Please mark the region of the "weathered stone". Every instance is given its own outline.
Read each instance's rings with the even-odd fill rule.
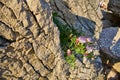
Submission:
[[[120,67],[120,62],[116,62],[118,63],[114,63],[114,65],[112,66],[116,71],[120,73],[120,70],[119,65]]]
[[[120,31],[119,27],[113,28],[112,27],[110,28],[103,29],[103,30],[100,35],[99,43],[100,47],[101,50],[106,53],[112,57],[116,59],[119,59],[120,61],[120,36],[119,38],[120,33],[119,35]]]
[[[43,80],[67,80],[68,78],[76,80],[83,79],[94,79],[98,77],[100,75],[96,75],[100,72],[95,68],[99,68],[95,66],[94,65],[98,62],[93,60],[91,65],[91,63],[87,66],[80,61],[78,59],[75,69],[71,69],[71,66],[64,60],[62,51],[60,46],[59,31],[57,27],[53,22],[52,17],[52,12],[58,12],[59,17],[58,18],[65,26],[66,24],[70,27],[74,26],[72,28],[76,29],[79,33],[81,29],[86,32],[84,33],[87,35],[93,36],[95,32],[95,37],[99,36],[100,29],[102,28],[101,26],[102,22],[101,21],[102,15],[100,9],[98,5],[99,0],[79,0],[76,2],[73,0],[0,0],[0,47],[1,51],[0,52],[0,78],[8,80]],[[4,46],[3,45],[3,44],[7,44],[5,43],[10,43]]]
[[[93,35],[91,36],[95,35],[96,38],[99,38],[99,32],[101,31],[102,27],[102,23],[101,19],[103,18],[102,14],[100,10],[99,4],[99,0],[92,0],[88,1],[90,0],[83,1],[85,0],[80,0],[76,1],[72,0],[65,0],[61,1],[57,0],[52,0],[51,2],[55,13],[56,11],[61,19],[66,19],[64,20],[66,24],[67,24],[79,32],[81,31],[81,30],[85,32],[85,34],[90,36]]]
[[[118,78],[117,72],[112,69],[111,69],[107,76],[107,80],[112,80],[110,79],[117,80]]]

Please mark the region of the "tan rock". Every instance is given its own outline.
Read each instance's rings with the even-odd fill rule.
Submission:
[[[83,63],[78,60],[79,61],[79,65],[83,65],[84,66],[76,66],[75,69],[71,70],[71,66],[66,62],[64,58],[64,54],[61,49],[60,42],[60,33],[57,26],[55,24],[54,25],[52,12],[57,12],[59,15],[58,19],[64,24],[66,24],[70,27],[75,29],[77,32],[81,32],[81,28],[84,32],[85,30],[85,35],[89,35],[93,36],[94,31],[96,35],[99,36],[99,33],[102,28],[101,26],[102,22],[101,23],[102,15],[100,9],[98,6],[98,2],[99,0],[67,0],[0,0],[0,48],[3,47],[0,53],[0,78],[8,80],[66,80],[71,77],[76,80],[83,79],[92,79],[97,77],[99,72],[94,65],[91,68],[91,64],[88,64],[87,68],[83,64]],[[98,62],[92,61],[96,64]],[[3,45],[3,44],[7,44],[8,45]]]
[[[109,80],[113,79],[117,80],[118,77],[116,71],[115,72],[112,68],[112,71],[111,69],[107,76],[107,80]]]
[[[120,62],[116,62],[118,63],[114,63],[114,65],[112,66],[116,71],[120,73]]]

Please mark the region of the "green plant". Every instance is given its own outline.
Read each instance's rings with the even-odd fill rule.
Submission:
[[[78,33],[73,29],[72,29],[68,26],[67,25],[63,25],[57,18],[58,17],[57,13],[53,13],[53,20],[54,22],[58,27],[60,31],[60,41],[62,49],[65,53],[64,54],[65,59],[70,65],[74,67],[75,66],[75,62],[77,58],[76,55],[79,55],[82,59],[84,55],[85,56],[90,59],[91,58],[93,57],[93,50],[94,48],[92,46],[92,39],[88,37],[83,36],[83,34],[80,34],[84,32]]]

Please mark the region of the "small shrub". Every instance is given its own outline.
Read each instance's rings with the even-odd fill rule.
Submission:
[[[75,62],[77,58],[76,55],[79,55],[80,58],[84,58],[82,57],[84,56],[90,59],[93,57],[93,51],[94,47],[92,46],[93,42],[92,44],[92,39],[89,37],[82,36],[84,35],[82,31],[79,33],[77,33],[73,28],[72,30],[69,26],[65,25],[64,25],[61,23],[60,22],[57,18],[58,17],[57,13],[53,13],[53,20],[54,22],[58,27],[60,31],[60,41],[62,49],[64,52],[64,57],[67,62],[72,66],[75,66]]]
[[[79,36],[79,37],[74,36],[69,40],[71,40],[70,43],[69,47],[66,52],[65,56],[64,56],[67,62],[73,66],[75,65],[75,62],[77,58],[76,55],[79,55],[80,58],[83,58],[83,56],[88,57],[86,58],[91,59],[93,56],[93,50],[94,48],[92,44],[92,39],[88,37],[83,36]]]

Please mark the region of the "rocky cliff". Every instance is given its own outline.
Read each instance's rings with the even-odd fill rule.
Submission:
[[[69,64],[65,61],[63,52],[60,45],[60,37],[59,39],[60,34],[59,30],[57,26],[53,21],[53,17],[52,13],[56,13],[58,14],[57,18],[62,24],[67,25],[71,28],[75,29],[76,32],[84,31],[84,32],[86,36],[90,36],[96,38],[96,40],[99,39],[100,32],[102,31],[103,23],[101,19],[103,19],[103,15],[101,11],[99,3],[100,3],[99,0],[0,0],[0,79],[3,80],[73,80],[88,79],[94,80],[99,79],[97,80],[102,80],[104,77],[101,72],[102,70],[102,66],[101,61],[99,55],[100,55],[98,50],[96,48],[96,55],[95,59],[90,62],[92,63],[86,62],[83,66],[83,62],[77,61],[77,65],[75,69],[71,68]]]

